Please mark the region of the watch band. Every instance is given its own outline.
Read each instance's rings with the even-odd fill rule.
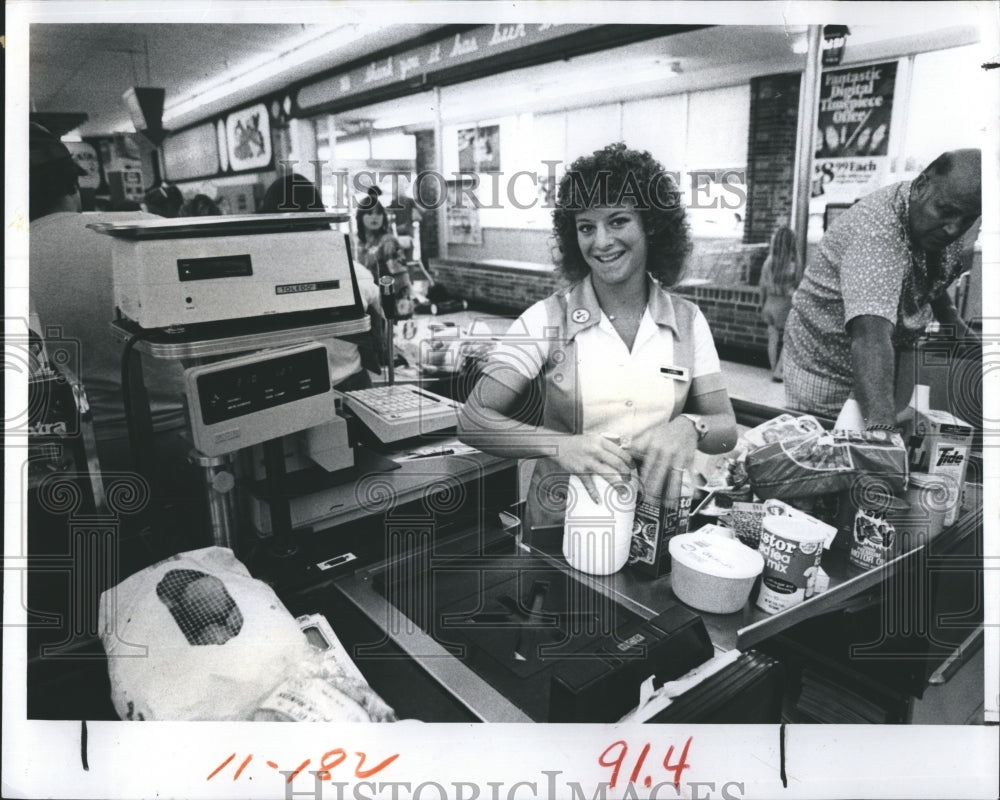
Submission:
[[[709,431],[708,426],[700,415],[689,413],[683,413],[680,415],[690,420],[694,426],[697,437],[697,441],[700,443],[707,435]]]

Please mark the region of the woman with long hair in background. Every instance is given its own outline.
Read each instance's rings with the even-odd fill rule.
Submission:
[[[772,237],[768,254],[763,265],[759,284],[761,296],[761,315],[768,328],[768,357],[772,372],[772,381],[783,382],[782,355],[785,323],[791,308],[792,296],[801,277],[802,270],[794,233],[789,227],[783,226],[776,229]]]

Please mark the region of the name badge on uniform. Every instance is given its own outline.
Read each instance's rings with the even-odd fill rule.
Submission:
[[[686,382],[689,378],[689,371],[687,368],[676,366],[668,365],[660,367],[660,373],[665,377],[678,381]]]

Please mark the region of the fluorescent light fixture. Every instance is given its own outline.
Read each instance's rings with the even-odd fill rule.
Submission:
[[[380,28],[376,25],[351,23],[288,41],[285,45],[286,49],[278,55],[267,54],[243,63],[197,86],[176,98],[170,98],[165,106],[163,120],[165,124],[214,102],[222,100],[237,93],[256,91],[263,81],[271,79],[285,71],[295,68],[369,35]]]

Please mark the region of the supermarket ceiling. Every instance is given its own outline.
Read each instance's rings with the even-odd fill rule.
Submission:
[[[164,123],[167,128],[178,128],[209,113],[228,108],[308,76],[434,31],[441,26],[413,24],[386,26],[352,23],[341,25],[266,24],[32,24],[29,29],[29,84],[31,111],[49,113],[86,112],[88,117],[81,134],[132,130],[131,122],[121,95],[132,85],[166,88]],[[250,74],[252,88],[239,88]]]
[[[379,25],[365,21],[326,25],[300,24],[241,24],[84,23],[33,23],[29,29],[29,78],[30,110],[45,113],[86,112],[87,120],[78,130],[84,135],[133,130],[121,96],[132,85],[166,88],[164,126],[173,130],[325,70],[331,70],[417,38],[441,35],[446,25],[436,24]],[[639,59],[653,57],[653,64],[667,63],[688,76],[738,63],[784,60],[792,67],[801,60],[806,26],[716,26],[640,43],[616,51],[615,62],[622,66],[630,56]],[[921,20],[893,20],[890,25],[854,25],[848,46],[863,57],[865,47],[890,39],[903,43],[943,36],[940,18],[928,17]],[[559,70],[552,78],[563,85],[589,85],[594,81],[595,56],[554,61],[547,71]],[[619,71],[619,92],[627,91],[628,70]]]

